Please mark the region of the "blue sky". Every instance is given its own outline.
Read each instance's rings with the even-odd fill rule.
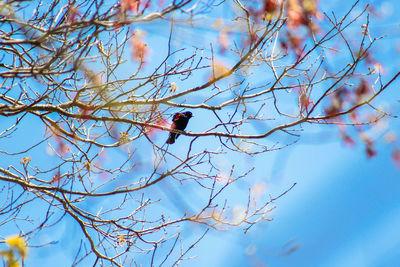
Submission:
[[[253,235],[238,237],[247,244],[255,244],[257,251],[254,257],[260,258],[263,262],[272,266],[328,266],[395,266],[382,264],[389,256],[393,257],[391,263],[400,262],[400,252],[392,250],[400,246],[400,234],[398,230],[398,219],[400,215],[400,182],[398,178],[398,172],[388,158],[388,154],[366,161],[361,149],[351,149],[341,148],[339,144],[319,146],[334,154],[324,157],[325,152],[310,148],[306,155],[310,160],[315,162],[316,167],[311,171],[307,168],[296,168],[295,159],[289,161],[286,167],[292,169],[287,172],[287,177],[297,177],[298,185],[290,194],[277,202],[277,208],[274,212],[274,221],[258,228]],[[297,250],[286,256],[281,256],[290,248],[284,245],[290,241],[294,245],[300,245]],[[297,149],[301,151],[307,147]]]
[[[379,156],[367,161],[363,151],[363,147],[347,148],[337,141],[329,144],[313,145],[299,145],[290,149],[289,158],[278,182],[270,180],[271,192],[278,192],[288,187],[294,182],[298,183],[291,192],[275,202],[276,208],[271,214],[274,220],[257,226],[246,234],[239,230],[232,232],[213,232],[206,242],[200,244],[197,250],[200,257],[192,262],[188,261],[183,266],[241,266],[287,266],[395,266],[400,260],[400,233],[399,229],[400,209],[400,185],[399,172],[390,160],[390,147],[383,145],[379,146]],[[290,249],[297,246],[296,250],[286,255]],[[313,166],[309,167],[311,161]]]

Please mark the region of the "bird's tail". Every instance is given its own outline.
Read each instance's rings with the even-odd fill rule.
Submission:
[[[170,133],[169,137],[166,142],[168,144],[173,144],[175,142],[176,134],[174,133]]]

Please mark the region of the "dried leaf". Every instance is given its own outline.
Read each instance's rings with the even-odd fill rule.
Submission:
[[[307,92],[307,90],[302,89],[300,90],[299,99],[300,111],[302,112],[306,111],[307,112],[314,103],[315,102],[311,101],[309,96]]]
[[[325,112],[327,116],[333,116],[338,113],[342,110],[345,103],[345,100],[348,94],[348,89],[344,87],[341,87],[335,91],[331,98],[331,106],[328,106],[330,107],[324,109]]]
[[[89,174],[91,170],[91,167],[92,163],[90,162],[84,162],[83,164],[85,168],[86,166],[86,168]]]
[[[229,69],[224,63],[217,61],[218,62],[214,62],[212,70],[213,73],[212,74],[209,78],[211,80],[212,80],[221,76],[225,75],[229,70]]]
[[[349,134],[343,133],[342,132],[341,136],[343,143],[347,146],[353,147],[356,143],[353,138],[348,135]]]
[[[293,29],[305,24],[306,24],[303,10],[298,0],[289,0],[287,3],[287,8],[288,26],[289,28]]]
[[[300,57],[303,51],[303,43],[304,39],[299,36],[289,32],[287,33],[288,39],[289,48],[296,53],[297,56]]]
[[[365,79],[361,79],[361,83],[359,85],[355,90],[354,92],[356,96],[356,100],[359,102],[360,101],[367,95],[370,93],[370,87],[368,83]]]
[[[130,41],[131,47],[131,51],[133,59],[133,60],[138,61],[141,63],[145,62],[146,57],[149,53],[147,44],[142,40],[144,38],[145,34],[144,32],[139,31],[138,30]]]
[[[227,30],[222,29],[219,33],[218,40],[218,42],[220,46],[220,52],[223,53],[226,51],[229,46],[230,41],[229,43],[228,35],[226,31]]]
[[[368,158],[371,158],[377,155],[377,153],[375,149],[374,149],[372,144],[367,144],[366,149],[366,153]]]
[[[265,0],[264,3],[263,10],[266,14],[267,13],[271,14],[278,10],[279,5],[277,0]]]
[[[53,177],[51,181],[49,182],[53,184],[60,181],[61,179],[61,175],[59,171],[53,176]]]
[[[128,142],[129,140],[129,132],[124,132],[120,131],[119,133],[120,135],[119,140],[120,144],[124,144]]]
[[[139,8],[140,6],[141,0],[121,0],[120,3],[120,7],[122,12],[130,11],[133,12],[139,12]]]
[[[176,83],[175,82],[171,82],[170,85],[170,93],[175,93],[178,89],[178,87]]]
[[[398,169],[400,169],[400,150],[397,148],[396,147],[392,153],[392,159]]]
[[[359,131],[361,131],[363,129],[363,125],[361,125],[358,115],[356,111],[352,111],[354,112],[351,112],[349,116],[350,120],[354,123]]]
[[[67,21],[72,24],[73,23],[77,20],[77,18],[81,16],[81,15],[78,8],[74,6],[71,6],[69,9],[69,16]]]

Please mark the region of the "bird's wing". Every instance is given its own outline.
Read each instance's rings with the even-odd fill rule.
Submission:
[[[183,115],[180,113],[176,113],[175,115],[174,113],[173,121],[175,121],[179,120],[179,118]]]

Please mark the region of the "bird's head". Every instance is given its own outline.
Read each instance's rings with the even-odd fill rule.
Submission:
[[[193,115],[190,111],[187,111],[183,113],[186,117],[190,118],[194,116]]]

